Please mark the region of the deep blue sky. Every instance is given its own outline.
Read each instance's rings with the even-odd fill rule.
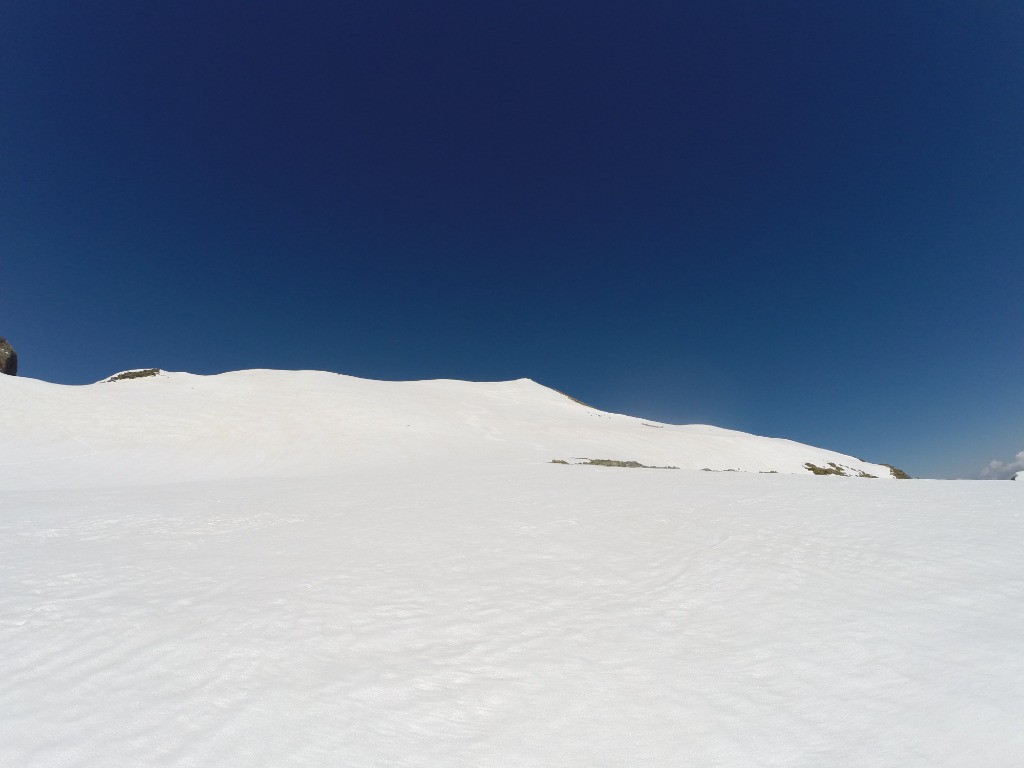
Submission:
[[[88,383],[125,368],[154,366],[203,373],[253,367],[325,369],[371,378],[537,379],[601,408],[677,423],[701,422],[794,439],[898,465],[920,476],[975,476],[992,458],[1009,461],[1024,445],[1024,7],[1014,0],[879,2],[513,2],[136,2],[37,1],[0,4],[0,330],[19,350],[21,375],[65,383]]]

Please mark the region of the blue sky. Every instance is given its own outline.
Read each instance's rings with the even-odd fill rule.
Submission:
[[[918,476],[969,477],[1024,450],[1024,269],[1024,10],[1016,2],[477,2],[36,2],[0,8],[0,330],[18,349],[21,375],[65,383],[88,383],[125,368],[154,366],[203,373],[253,367],[325,369],[371,378],[536,379],[599,407],[677,423],[703,422],[806,442],[897,465]]]

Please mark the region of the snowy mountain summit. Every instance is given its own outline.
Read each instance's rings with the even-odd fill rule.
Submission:
[[[400,382],[374,381],[326,372],[251,370],[205,376],[148,369],[125,372],[88,386],[63,386],[30,379],[4,377],[0,384],[5,405],[0,421],[5,438],[0,448],[0,468],[15,487],[73,486],[255,477],[308,477],[427,464],[465,467],[547,463],[604,463],[619,467],[656,467],[724,471],[832,474],[865,477],[892,477],[889,467],[798,443],[702,425],[674,426],[597,410],[528,379],[488,383],[447,380]]]

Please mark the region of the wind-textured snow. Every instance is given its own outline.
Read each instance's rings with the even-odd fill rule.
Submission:
[[[245,372],[212,377],[175,374],[74,388],[0,376],[0,574],[0,766],[1013,766],[1024,762],[1024,500],[1019,483],[873,480],[807,475],[803,462],[838,464],[875,475],[878,468],[828,451],[706,427],[672,427],[594,411],[529,381],[383,383],[315,373]],[[582,456],[691,467],[668,471],[549,464]],[[702,466],[748,472],[700,472]]]

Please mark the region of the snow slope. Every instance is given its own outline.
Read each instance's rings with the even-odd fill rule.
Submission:
[[[0,416],[0,468],[16,487],[90,486],[197,479],[319,475],[360,468],[428,463],[439,465],[518,464],[589,458],[637,461],[646,465],[701,469],[804,473],[807,461],[822,467],[832,462],[856,472],[891,478],[889,468],[787,440],[766,438],[704,425],[674,426],[598,411],[527,379],[494,383],[452,381],[382,382],[320,372],[253,370],[209,376],[161,372],[158,376],[72,387],[9,377],[0,380],[0,396],[6,404]]]
[[[635,420],[593,412],[527,381],[480,385],[444,381],[388,385],[320,374],[247,372],[216,377],[166,376],[73,388],[0,378],[0,473],[0,766],[348,767],[423,766],[728,766],[999,767],[1024,764],[1024,502],[1018,483],[947,481],[874,482],[853,478],[552,465],[552,453],[675,463],[716,447],[732,461],[793,462],[830,456],[807,447],[708,428],[645,427]]]

